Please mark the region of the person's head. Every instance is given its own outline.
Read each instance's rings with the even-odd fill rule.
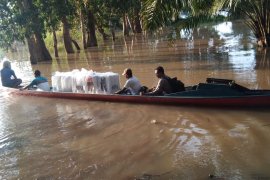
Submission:
[[[132,70],[129,68],[127,68],[127,70],[126,68],[122,74],[123,76],[124,74],[127,79],[132,77]]]
[[[164,72],[164,68],[162,66],[158,66],[155,70],[155,73],[158,78],[160,78],[164,76],[165,75]]]
[[[11,63],[8,61],[4,61],[3,64],[3,68],[11,68]]]
[[[38,70],[35,70],[34,75],[35,73],[35,77],[39,77],[41,74],[42,73]]]

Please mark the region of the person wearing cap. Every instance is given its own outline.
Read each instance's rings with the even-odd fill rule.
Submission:
[[[36,86],[38,91],[50,91],[50,87],[47,79],[46,78],[41,76],[41,72],[39,70],[35,70],[34,75],[35,75],[35,79],[28,85],[20,89],[21,90],[32,88],[35,86]]]
[[[172,93],[172,88],[168,80],[169,78],[170,80],[170,77],[166,76],[164,72],[164,68],[161,66],[160,66],[155,69],[155,73],[157,77],[159,80],[157,86],[150,92],[145,93],[141,93],[141,95],[154,96],[164,96],[162,95],[166,94]]]
[[[126,94],[135,95],[139,95],[139,92],[141,88],[141,84],[138,79],[134,76],[132,74],[132,70],[130,68],[126,68],[128,69],[125,69],[123,73],[121,74],[125,76],[127,80],[123,88],[120,90],[114,93],[117,94]]]
[[[1,76],[2,86],[6,87],[17,88],[22,82],[22,80],[16,77],[15,73],[11,68],[11,63],[8,61],[4,61],[3,64],[3,69],[1,71]]]

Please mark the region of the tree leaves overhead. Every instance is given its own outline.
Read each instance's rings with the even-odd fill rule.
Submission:
[[[74,18],[78,16],[77,9],[76,10],[77,5],[75,0],[65,0],[61,1],[57,0],[34,0],[34,4],[38,7],[39,14],[42,18],[46,25],[46,28],[49,30],[56,30],[59,28],[61,20],[64,17],[66,17],[72,22]]]
[[[26,21],[21,18],[20,19],[18,8],[16,1],[1,0],[0,3],[0,47],[7,48],[11,46],[14,41],[23,41],[24,39],[24,34],[26,31],[24,27],[21,26],[26,22]]]
[[[183,1],[177,0],[168,1],[160,0],[144,0],[142,3],[142,10],[143,26],[147,29],[152,31],[160,27],[162,27],[173,22],[173,19],[178,18],[178,14],[179,12],[183,7]]]
[[[71,19],[77,16],[74,2],[75,4],[76,0],[66,0],[62,1],[56,0],[0,0],[0,47],[9,47],[15,41],[24,41],[24,38],[31,36],[35,32],[41,32],[44,37],[47,31],[50,31],[54,29],[58,29],[62,17],[66,16]]]

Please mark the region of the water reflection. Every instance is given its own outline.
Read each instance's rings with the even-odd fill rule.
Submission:
[[[261,69],[266,70],[270,68],[270,57],[269,59],[270,50],[268,49],[260,49],[262,48],[258,49],[257,53],[256,54],[256,64],[255,69],[259,69],[257,70]]]

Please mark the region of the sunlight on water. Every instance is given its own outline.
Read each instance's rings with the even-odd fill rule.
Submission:
[[[230,34],[233,33],[232,26],[232,22],[224,22],[219,24],[213,27],[215,28],[215,29],[221,36],[221,38],[225,38],[221,35],[226,34]]]

